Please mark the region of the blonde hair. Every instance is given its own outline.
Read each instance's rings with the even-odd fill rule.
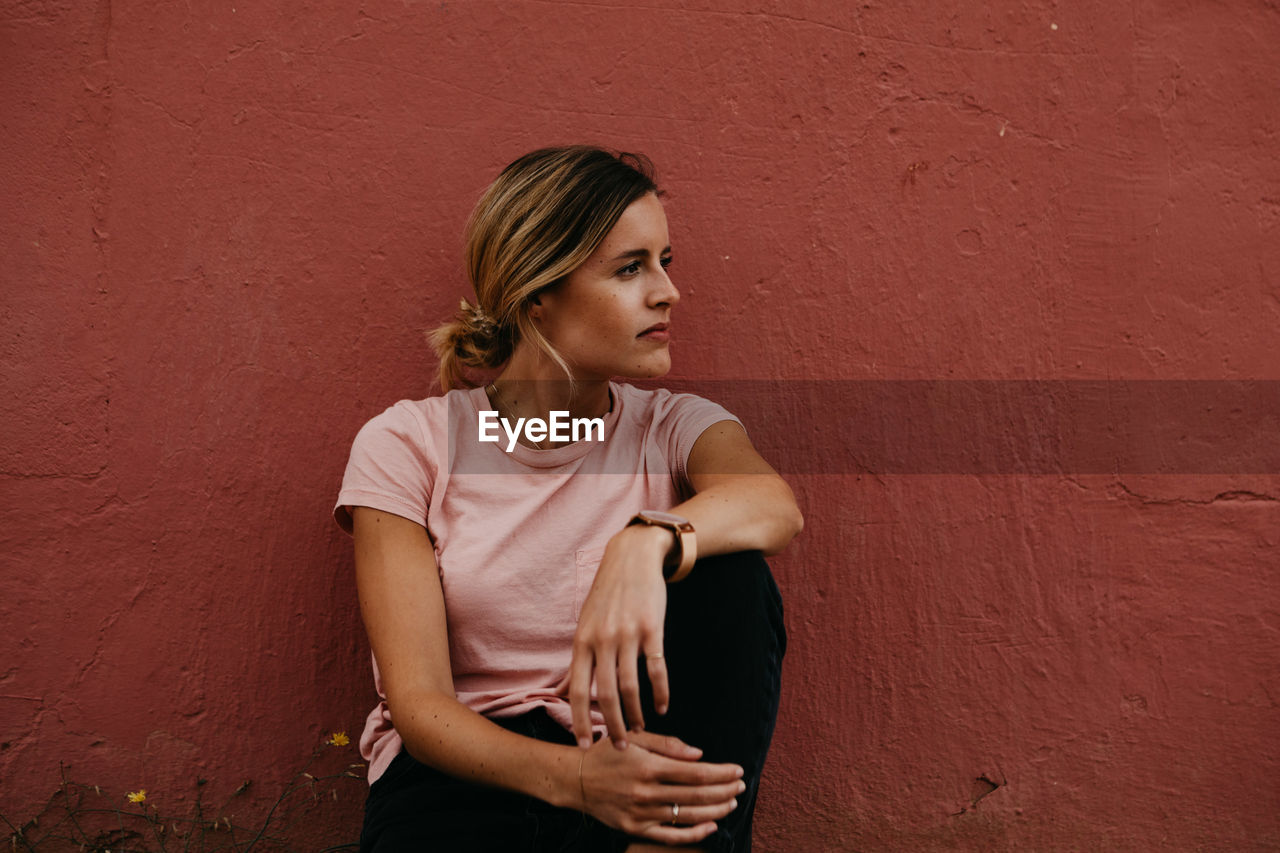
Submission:
[[[520,340],[528,340],[542,350],[569,375],[568,366],[529,318],[528,303],[537,293],[558,283],[580,266],[596,249],[632,202],[657,189],[650,161],[641,154],[615,153],[589,145],[535,150],[507,166],[479,199],[466,228],[466,268],[476,299],[475,306],[462,298],[456,317],[433,330],[429,336],[439,358],[439,374],[442,390],[479,384],[469,379],[464,368],[497,369],[509,360]]]

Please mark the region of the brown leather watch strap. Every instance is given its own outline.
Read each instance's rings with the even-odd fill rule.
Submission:
[[[640,524],[663,527],[672,531],[676,538],[677,552],[673,571],[668,572],[668,567],[664,564],[663,573],[667,583],[676,583],[688,575],[697,557],[696,536],[692,523],[686,518],[670,513],[652,510],[646,510],[639,513],[630,520],[629,525]]]

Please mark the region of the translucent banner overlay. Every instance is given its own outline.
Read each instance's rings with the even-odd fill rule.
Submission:
[[[695,394],[719,403],[742,420],[756,448],[779,472],[799,474],[1280,474],[1280,380],[704,380],[642,385]],[[595,473],[630,473],[624,462],[613,462]]]

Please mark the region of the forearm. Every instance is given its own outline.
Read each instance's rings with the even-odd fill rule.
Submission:
[[[670,510],[689,519],[696,532],[698,557],[758,549],[769,556],[781,552],[803,527],[803,519],[791,490],[783,480],[775,475],[744,475],[728,479],[723,479]]]
[[[455,777],[520,792],[564,808],[581,808],[578,774],[580,751],[573,747],[547,743],[509,731],[468,708],[453,697],[436,691],[426,689],[396,696],[391,704],[393,721],[410,755],[419,761]]]

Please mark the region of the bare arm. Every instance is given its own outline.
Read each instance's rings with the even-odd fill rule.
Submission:
[[[632,756],[622,756],[602,742],[585,755],[572,747],[550,744],[510,732],[457,702],[451,675],[443,593],[431,541],[422,525],[378,510],[356,506],[353,511],[357,583],[362,614],[382,676],[393,723],[412,757],[455,777],[522,792],[558,806],[586,810],[610,825],[662,843],[694,843],[715,829],[712,822],[732,810],[741,772],[737,766],[699,762],[701,752],[673,738],[647,737]],[[675,801],[689,807],[681,812],[687,826],[663,826]]]
[[[516,790],[559,805],[567,805],[571,799],[564,780],[572,773],[576,787],[577,757],[562,748],[528,739],[503,729],[457,702],[452,683],[443,596],[432,545],[422,525],[369,507],[353,508],[357,582],[361,611],[382,676],[394,724],[412,757],[454,776]]]
[[[705,430],[692,448],[687,466],[688,475],[696,495],[671,510],[690,519],[697,534],[698,556],[709,556],[746,550],[762,550],[766,555],[779,554],[803,528],[803,518],[789,486],[757,452],[740,425],[732,421],[721,421]]]
[[[662,633],[667,593],[661,572],[663,561],[675,544],[674,534],[661,528],[634,525],[616,533],[610,541],[579,620],[568,689],[573,710],[574,730],[581,746],[590,742],[590,687],[594,670],[599,706],[606,719],[610,736],[620,748],[627,745],[627,719],[634,728],[643,728],[637,662],[644,655],[657,711],[663,714],[670,699]],[[699,557],[748,550],[778,553],[801,531],[804,522],[791,489],[753,448],[743,428],[733,421],[721,421],[704,430],[691,451],[686,470],[696,495],[671,510],[690,519],[696,533]]]

